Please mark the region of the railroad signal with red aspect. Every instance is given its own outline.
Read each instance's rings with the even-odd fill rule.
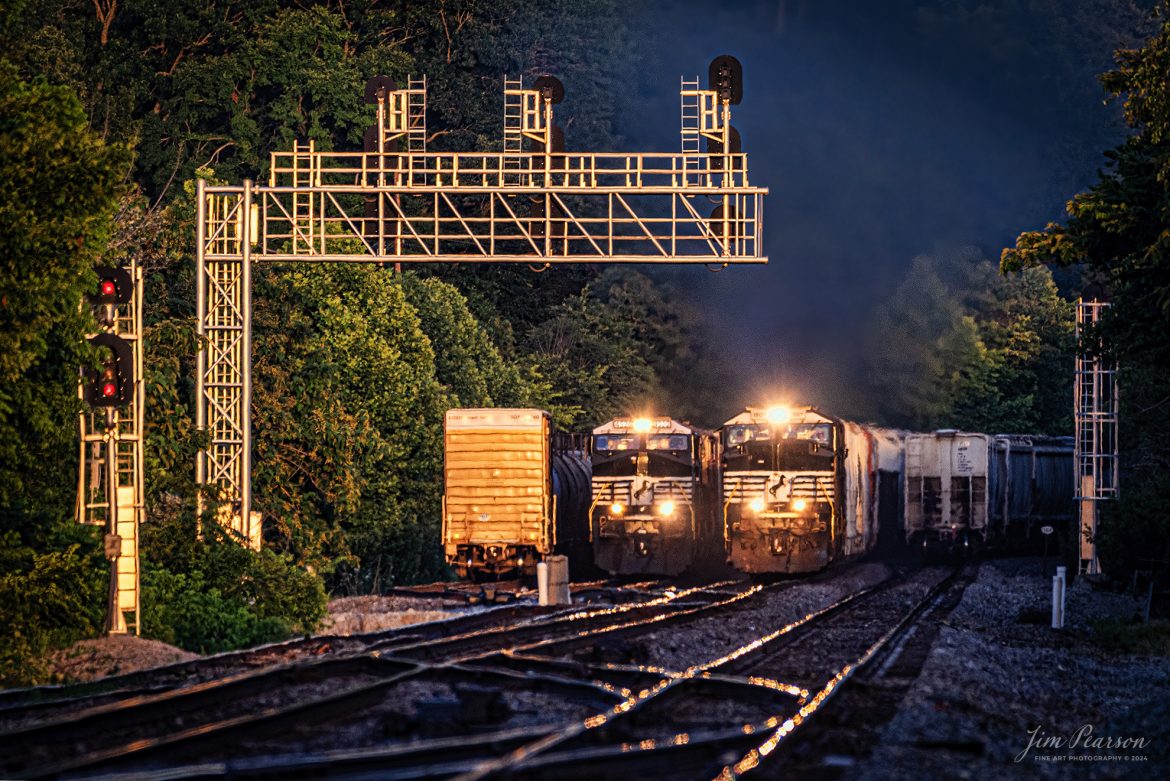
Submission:
[[[97,268],[98,284],[96,293],[89,296],[90,303],[97,305],[130,303],[133,293],[133,283],[129,271],[123,268]]]
[[[99,350],[100,359],[96,368],[83,367],[83,393],[85,402],[92,407],[121,407],[129,404],[133,401],[134,383],[133,353],[130,343],[118,335],[111,333],[102,333],[88,339],[89,343]]]

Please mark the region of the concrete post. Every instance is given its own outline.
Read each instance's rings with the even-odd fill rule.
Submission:
[[[566,605],[571,604],[568,575],[568,560],[566,556],[554,555],[537,564],[537,575],[539,602],[541,606],[554,605]]]

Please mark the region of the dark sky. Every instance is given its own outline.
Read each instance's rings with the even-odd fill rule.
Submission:
[[[965,2],[958,0],[683,2],[651,1],[646,15],[637,19],[643,62],[631,79],[631,101],[618,125],[629,149],[678,151],[679,75],[705,75],[709,60],[717,54],[732,53],[744,63],[744,101],[733,110],[733,123],[741,133],[753,183],[771,188],[765,207],[766,267],[738,267],[714,274],[698,269],[669,271],[711,315],[714,340],[728,367],[737,367],[729,410],[779,393],[852,415],[859,409],[858,351],[873,308],[899,283],[916,255],[974,245],[992,260],[1021,232],[1061,217],[1066,199],[1093,182],[1104,150],[1123,138],[1117,105],[1107,105],[1095,75],[1109,67],[1115,47],[1136,41],[1143,24],[1142,4],[1119,0],[1056,0]]]

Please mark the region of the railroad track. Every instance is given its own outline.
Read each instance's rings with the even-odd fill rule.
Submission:
[[[540,653],[562,649],[553,638],[489,653],[453,666],[396,660],[426,671],[458,669],[463,675],[520,676],[531,685],[584,686],[592,696],[611,698],[607,707],[551,725],[561,713],[550,713],[545,722],[484,726],[461,737],[447,735],[386,747],[325,752],[302,742],[299,756],[279,756],[281,741],[252,746],[270,754],[265,759],[235,758],[168,771],[167,778],[269,778],[295,775],[304,778],[455,779],[462,781],[495,778],[618,778],[634,773],[650,778],[733,778],[757,770],[801,735],[814,733],[840,692],[853,690],[857,681],[910,681],[924,658],[933,636],[923,628],[928,619],[941,620],[959,598],[975,571],[927,569],[891,579],[749,641],[732,652],[679,672],[621,663],[587,663]],[[610,632],[629,631],[646,616],[631,617],[631,626],[616,622]]]
[[[584,606],[542,608],[509,600],[501,604],[489,605],[469,613],[455,613],[446,619],[356,635],[320,635],[295,639],[106,678],[90,683],[0,691],[0,734],[36,721],[44,721],[67,713],[118,701],[161,693],[180,686],[190,686],[247,672],[326,657],[360,655],[374,648],[413,643],[421,644],[527,619],[534,615],[557,616],[585,610]],[[651,580],[619,585],[611,581],[593,581],[572,584],[574,599],[625,604],[651,599],[669,587],[666,580]],[[422,599],[440,598],[449,592],[472,603],[485,600],[471,599],[484,588],[484,584],[455,584],[443,582],[393,590],[399,596],[408,595]],[[511,583],[490,584],[491,589]]]
[[[447,699],[447,709],[465,710],[469,682],[463,679],[462,695],[443,680],[464,661],[486,658],[556,640],[606,632],[635,625],[658,625],[712,611],[759,594],[764,587],[731,581],[687,589],[669,590],[644,601],[603,608],[573,608],[514,621],[504,628],[495,623],[461,632],[450,631],[467,625],[455,624],[441,628],[421,624],[365,643],[362,652],[251,670],[179,689],[171,688],[124,698],[0,733],[0,771],[30,778],[48,777],[106,765],[128,757],[141,758],[180,750],[198,758],[202,747],[239,741],[241,735],[261,735],[361,713],[379,704],[411,697]],[[474,673],[500,680],[568,686],[568,679],[555,673],[522,673],[505,668]],[[620,700],[624,690],[607,683],[577,680],[574,685]],[[60,746],[70,746],[70,756],[62,758]],[[554,706],[554,701],[540,704],[544,711]],[[384,732],[394,726],[373,725]],[[264,742],[252,747],[269,751]],[[591,710],[571,715],[585,717]],[[432,696],[436,686],[443,693]]]
[[[626,776],[633,773],[650,778],[734,778],[757,769],[804,725],[809,723],[860,672],[888,653],[925,612],[956,588],[959,595],[974,572],[928,568],[891,578],[757,638],[730,653],[680,672],[670,672],[621,706],[590,721],[572,725],[503,756],[450,776],[463,781],[492,778],[601,778]]]

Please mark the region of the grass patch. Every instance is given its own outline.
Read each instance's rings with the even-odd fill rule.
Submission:
[[[1092,623],[1092,636],[1095,642],[1108,650],[1126,653],[1170,657],[1170,620],[1164,619],[1153,620],[1148,624],[1134,623],[1117,619],[1102,619]]]

